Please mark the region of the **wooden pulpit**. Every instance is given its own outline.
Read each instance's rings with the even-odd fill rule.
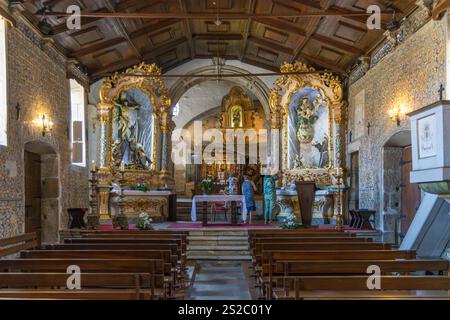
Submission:
[[[315,198],[315,193],[316,187],[314,181],[297,181],[296,186],[299,204],[302,221],[303,226],[311,226],[312,219],[313,205]]]

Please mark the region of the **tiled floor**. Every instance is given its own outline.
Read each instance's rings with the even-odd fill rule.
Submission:
[[[192,300],[251,300],[251,297],[247,280],[243,270],[242,262],[224,261],[212,261],[208,262],[198,262],[196,268],[193,281],[188,293],[187,299]]]

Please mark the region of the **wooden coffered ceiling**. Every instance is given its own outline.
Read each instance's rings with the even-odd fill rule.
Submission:
[[[34,14],[41,8],[43,2],[51,6],[52,12],[65,12],[69,5],[75,4],[81,7],[82,12],[137,13],[162,13],[161,17],[149,19],[137,18],[132,19],[122,18],[82,17],[82,30],[68,30],[64,17],[48,16],[47,20],[53,27],[53,40],[68,57],[76,59],[85,66],[93,81],[105,74],[120,70],[143,61],[158,63],[165,71],[195,58],[211,58],[218,55],[227,59],[235,59],[270,70],[277,70],[284,61],[302,60],[321,69],[343,72],[359,57],[369,53],[383,38],[384,30],[368,30],[366,24],[367,17],[357,16],[338,16],[344,13],[365,11],[370,4],[378,4],[382,10],[395,10],[397,21],[416,9],[414,0],[267,0],[98,0],[24,0],[19,6],[23,13],[33,24],[38,25],[41,16]],[[326,16],[284,17],[279,16],[325,12],[330,14]],[[383,15],[382,27],[386,28],[391,19],[392,15]],[[218,26],[214,22],[217,13],[222,23]],[[241,14],[238,18],[226,15]]]

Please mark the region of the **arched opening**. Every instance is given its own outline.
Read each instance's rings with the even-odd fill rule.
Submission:
[[[410,173],[412,169],[411,138],[411,134],[410,130],[402,130],[392,135],[383,145],[382,194],[383,230],[387,239],[397,242],[404,237],[411,223],[420,204],[421,198],[421,194],[418,185],[410,184]]]
[[[233,174],[239,179],[243,178],[243,173],[254,167],[254,171],[259,173],[253,163],[258,161],[250,161],[250,137],[246,137],[245,146],[239,143],[237,139],[234,148],[236,164],[231,164],[226,154],[226,130],[240,130],[247,131],[253,128],[257,133],[261,129],[266,128],[267,116],[263,103],[253,91],[244,86],[237,86],[234,81],[220,80],[222,81],[202,81],[187,89],[178,99],[172,102],[178,104],[178,114],[172,116],[176,129],[183,129],[187,131],[191,139],[191,148],[194,144],[194,136],[199,130],[198,122],[202,123],[201,128],[203,134],[210,129],[216,129],[221,132],[224,140],[222,161],[216,161],[212,164],[204,162],[198,163],[194,154],[190,163],[174,163],[174,171],[175,187],[178,197],[178,220],[189,220],[188,213],[184,214],[184,205],[190,208],[190,198],[195,194],[201,194],[200,182],[207,176],[213,176],[217,181],[217,192],[226,192],[228,179]],[[202,153],[209,143],[204,140]],[[238,159],[246,159],[244,164]]]
[[[25,232],[36,232],[40,242],[49,243],[54,243],[58,241],[59,220],[60,206],[59,200],[60,194],[59,167],[59,156],[51,145],[41,141],[32,141],[25,144],[24,149],[24,166],[25,170],[24,174],[25,192]]]

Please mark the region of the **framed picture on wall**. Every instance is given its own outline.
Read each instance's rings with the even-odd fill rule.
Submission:
[[[436,116],[437,115],[433,114],[417,120],[417,128],[418,145],[419,153],[419,158],[427,158],[431,157],[436,156],[437,152],[436,139]]]

